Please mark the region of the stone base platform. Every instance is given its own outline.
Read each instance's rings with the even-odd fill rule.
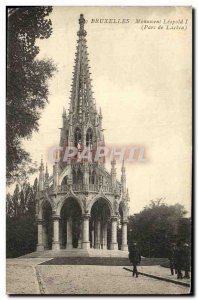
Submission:
[[[62,249],[57,251],[53,250],[37,251],[30,253],[20,257],[21,258],[43,258],[72,257],[119,257],[128,258],[128,251],[114,250],[109,250],[89,249],[79,249],[75,248],[73,249]]]

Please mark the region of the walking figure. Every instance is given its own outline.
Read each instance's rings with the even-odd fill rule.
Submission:
[[[183,251],[181,242],[179,241],[177,244],[176,248],[175,246],[174,257],[174,261],[175,267],[177,271],[177,279],[182,279],[183,277],[182,271],[183,261]]]
[[[175,246],[177,245],[173,244],[172,244],[169,249],[168,254],[168,258],[170,263],[170,267],[171,275],[174,275],[174,268],[175,270],[175,274],[177,274],[176,268],[175,265]]]
[[[190,279],[188,278],[190,278],[189,274],[190,268],[190,248],[188,244],[186,242],[183,247],[183,268],[185,273],[184,278]]]
[[[138,275],[137,265],[140,263],[141,259],[140,251],[139,250],[136,243],[133,243],[132,247],[129,248],[129,259],[133,266],[133,271],[132,275],[134,278],[135,274],[137,279]]]

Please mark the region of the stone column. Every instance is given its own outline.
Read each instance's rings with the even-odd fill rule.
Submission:
[[[115,216],[111,218],[111,242],[110,249],[113,250],[118,250],[117,235],[117,217]]]
[[[96,249],[100,249],[101,239],[101,224],[100,220],[97,220],[96,223],[96,234],[95,243],[95,247]]]
[[[38,219],[37,223],[38,231],[38,238],[37,251],[44,251],[43,235],[43,221],[42,219]]]
[[[92,239],[92,248],[96,247],[95,246],[95,244],[94,235],[95,235],[94,228],[95,225],[93,221],[93,223],[92,227],[93,225],[91,233]]]
[[[78,243],[78,249],[81,249],[82,247],[82,224],[80,224],[80,231]]]
[[[62,236],[62,225],[63,227],[62,223],[62,219],[60,219],[59,222],[59,237],[60,249],[62,249],[62,243],[63,245]]]
[[[128,251],[127,238],[127,221],[123,221],[122,224],[122,241],[121,250],[124,251]]]
[[[43,223],[43,239],[44,249],[48,249],[48,242],[47,229],[47,225],[44,221]]]
[[[60,250],[59,234],[59,221],[60,217],[56,215],[54,216],[53,217],[53,237],[52,250]]]
[[[106,250],[107,248],[107,223],[104,223],[102,227],[102,249]]]
[[[108,224],[106,222],[105,227],[105,232],[104,230],[105,234],[105,244],[107,250],[107,230]]]
[[[67,221],[67,238],[66,249],[71,249],[73,248],[73,244],[72,231],[72,218],[70,217]]]
[[[103,249],[103,246],[102,248],[103,244],[103,225],[101,220],[100,225],[100,249]]]
[[[88,249],[90,248],[89,233],[89,221],[90,215],[86,214],[84,215],[83,216],[83,227],[82,242],[82,248],[84,249]]]

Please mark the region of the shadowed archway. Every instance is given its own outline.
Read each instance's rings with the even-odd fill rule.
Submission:
[[[60,216],[60,246],[62,249],[65,248],[69,249],[73,248],[77,248],[81,246],[80,244],[81,242],[81,221],[82,213],[81,208],[76,199],[75,199],[71,197],[67,199],[66,199],[61,209]]]
[[[43,218],[43,237],[44,249],[52,249],[53,230],[52,212],[52,208],[50,203],[48,202],[50,201],[45,201],[43,204],[42,210],[43,210],[42,216]]]
[[[110,247],[110,232],[111,228],[110,219],[111,214],[108,202],[104,199],[103,198],[99,198],[93,205],[91,209],[90,228],[90,235],[91,247],[97,249],[109,249]]]

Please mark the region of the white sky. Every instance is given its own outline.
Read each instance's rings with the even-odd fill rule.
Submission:
[[[46,162],[49,147],[59,144],[59,128],[62,124],[62,112],[63,106],[68,107],[77,36],[79,13],[84,13],[86,19],[87,41],[94,90],[97,107],[101,106],[103,115],[103,125],[106,143],[137,145],[145,146],[146,152],[146,162],[127,163],[126,167],[127,183],[131,199],[130,206],[131,213],[138,213],[152,199],[159,197],[166,197],[167,204],[182,203],[189,212],[191,203],[190,197],[191,189],[191,61],[191,26],[185,31],[171,30],[167,31],[151,30],[142,31],[140,25],[134,24],[135,18],[152,19],[171,19],[188,18],[191,25],[191,18],[190,9],[178,8],[123,8],[55,7],[51,16],[53,27],[53,34],[49,39],[38,41],[40,50],[39,58],[52,58],[57,65],[59,70],[49,84],[50,90],[49,103],[41,116],[39,133],[34,133],[32,139],[24,143],[26,150],[30,152],[33,159],[39,162],[42,154]],[[94,24],[90,22],[92,18],[121,18],[130,19],[130,24]],[[117,165],[118,180],[120,176],[120,165]]]

